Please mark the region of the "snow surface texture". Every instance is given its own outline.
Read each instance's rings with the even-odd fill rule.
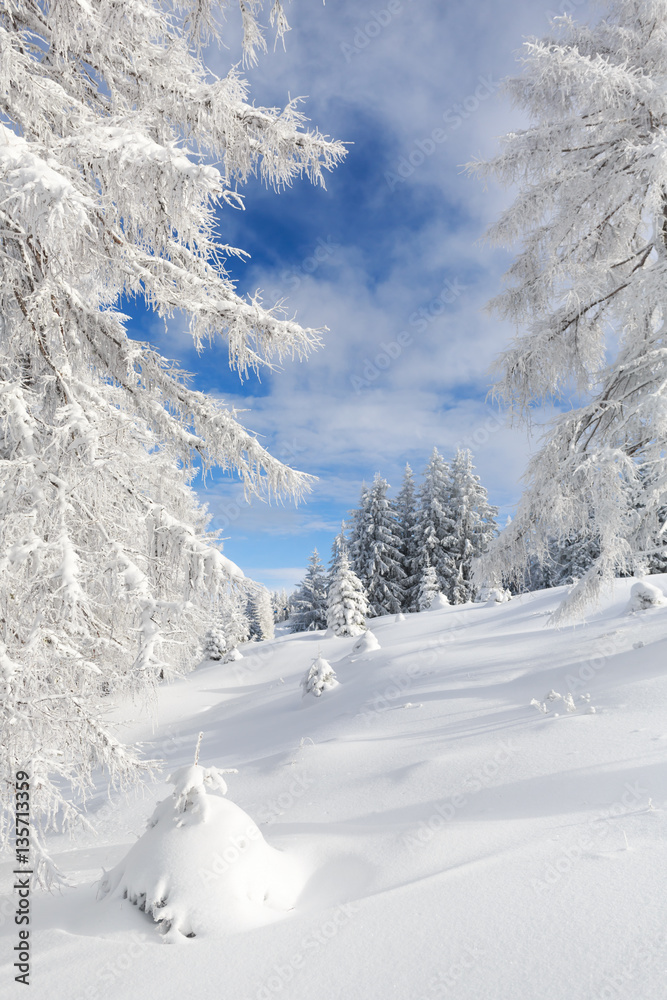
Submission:
[[[235,931],[267,922],[267,908],[284,911],[292,907],[300,888],[296,864],[267,844],[254,821],[238,806],[224,798],[228,788],[219,769],[194,765],[181,768],[168,779],[175,786],[171,797],[158,803],[145,832],[121,862],[103,879],[101,892],[113,899],[128,899],[157,921],[166,941],[175,942],[204,933]]]
[[[97,900],[101,869],[112,870],[135,846],[157,801],[170,797],[174,788],[158,780],[139,796],[100,792],[87,815],[96,831],[48,838],[47,847],[74,884],[60,894],[32,893],[33,1000],[130,1000],[146,997],[252,1000],[651,1000],[664,1000],[667,914],[667,607],[651,607],[635,616],[625,613],[635,579],[623,579],[581,626],[556,629],[549,616],[565,595],[565,588],[528,594],[492,607],[480,603],[371,622],[382,648],[356,663],[350,656],[355,639],[307,633],[243,646],[244,659],[226,672],[217,664],[203,665],[183,680],[160,687],[157,729],[140,720],[121,735],[142,742],[145,756],[166,758],[165,776],[190,763],[199,730],[206,760],[240,770],[229,778],[230,795],[280,856],[298,859],[301,893],[288,913],[259,902],[238,904],[235,929],[213,928],[178,947],[166,947],[152,918],[116,895]],[[298,684],[319,650],[334,666],[341,686],[303,710]],[[0,892],[3,990],[11,975],[16,900],[9,858]],[[574,698],[576,713],[555,699],[545,715],[529,704],[551,690]],[[667,593],[667,576],[652,576],[651,583]],[[197,826],[185,826],[174,837],[194,835]],[[232,804],[210,792],[206,800]]]

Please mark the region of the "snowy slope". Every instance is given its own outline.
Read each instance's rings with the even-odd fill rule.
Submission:
[[[117,898],[96,899],[99,878],[128,852],[158,801],[171,791],[158,779],[142,795],[99,797],[90,805],[97,835],[82,832],[74,842],[55,836],[48,845],[76,886],[57,896],[34,895],[32,998],[224,997],[228,1000],[425,1000],[453,996],[463,1000],[600,1000],[609,997],[664,1000],[667,960],[667,606],[629,614],[630,580],[621,580],[584,625],[555,630],[548,619],[563,590],[539,592],[500,605],[467,605],[372,622],[380,649],[354,654],[354,641],[309,632],[244,647],[245,659],[228,665],[208,664],[161,691],[157,725],[133,724],[125,734],[167,762],[161,777],[191,762],[199,730],[203,731],[201,763],[239,770],[228,777],[229,798],[254,818],[268,844],[287,853],[299,885],[296,907],[270,921],[167,945],[145,913]],[[319,652],[332,664],[340,685],[317,698],[302,697],[300,681]],[[14,943],[13,906],[4,878],[2,988],[13,978],[6,957]],[[550,691],[573,696],[576,711],[545,697]],[[667,594],[667,577],[651,577]]]

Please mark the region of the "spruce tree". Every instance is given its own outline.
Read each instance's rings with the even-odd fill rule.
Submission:
[[[292,616],[292,631],[297,632],[309,631],[327,628],[327,582],[325,572],[316,548],[309,559],[309,565],[304,579],[300,585],[294,600],[294,610]]]
[[[420,563],[418,547],[417,530],[418,517],[416,492],[413,473],[410,466],[406,464],[402,485],[395,502],[396,514],[400,544],[401,565],[404,573],[402,610],[408,612],[417,611],[420,580]]]
[[[372,617],[399,613],[404,599],[404,587],[405,573],[401,564],[401,541],[395,510],[387,495],[388,485],[378,472],[371,487],[362,489],[360,506],[355,513],[351,546],[354,570],[364,586]]]
[[[473,561],[486,552],[497,531],[496,518],[499,509],[488,504],[487,490],[481,485],[479,476],[475,474],[470,451],[458,449],[449,469],[448,508],[447,522],[448,531],[443,544],[447,557],[444,564],[447,583],[444,591],[451,604],[460,604],[474,599],[477,587],[473,580]]]
[[[366,619],[369,614],[369,608],[362,584],[350,566],[345,547],[340,547],[337,565],[332,577],[328,592],[327,605],[327,626],[338,636],[358,636],[366,629]]]
[[[249,640],[260,641],[274,639],[274,614],[270,595],[266,587],[255,583],[249,589],[247,609],[247,615],[249,626]]]
[[[436,596],[441,593],[436,573],[433,567],[428,563],[423,570],[420,580],[417,599],[417,608],[420,612],[430,609]]]
[[[453,564],[447,549],[447,541],[452,525],[452,519],[450,507],[450,472],[449,467],[435,447],[424,471],[422,484],[419,491],[419,503],[416,530],[418,557],[421,577],[429,565],[435,572],[439,591],[447,593],[453,574]]]

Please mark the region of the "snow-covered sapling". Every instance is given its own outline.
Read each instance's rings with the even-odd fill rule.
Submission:
[[[381,648],[381,646],[376,636],[371,630],[368,630],[358,638],[354,644],[352,650],[352,654],[361,654],[377,650]]]
[[[643,581],[639,581],[632,586],[630,600],[627,609],[630,612],[642,611],[651,608],[665,605],[666,601],[665,596],[661,589],[654,585]]]
[[[286,911],[293,905],[298,885],[292,861],[268,845],[253,820],[239,807],[225,798],[227,786],[223,776],[236,770],[205,767],[195,763],[178,769],[167,779],[174,787],[170,797],[158,803],[143,834],[120,863],[104,877],[100,892],[109,899],[127,899],[154,918],[168,943],[203,934],[235,930],[265,922],[267,908]]]
[[[310,694],[316,697],[320,697],[324,691],[333,689],[339,684],[334,671],[330,663],[319,654],[306,673],[301,683],[303,690],[303,696]]]

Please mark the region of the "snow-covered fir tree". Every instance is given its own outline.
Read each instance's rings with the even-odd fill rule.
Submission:
[[[536,402],[578,399],[552,425],[527,469],[527,488],[513,523],[491,548],[481,572],[510,569],[520,574],[532,552],[544,558],[550,537],[592,536],[600,552],[558,614],[574,613],[598,593],[602,581],[641,562],[654,546],[667,496],[667,427],[664,287],[667,273],[667,176],[665,81],[667,77],[667,5],[664,0],[609,0],[598,24],[580,26],[569,17],[555,18],[549,36],[524,43],[521,75],[507,82],[510,94],[528,117],[528,126],[506,135],[499,157],[471,168],[520,188],[516,199],[488,233],[500,245],[519,244],[520,250],[508,274],[508,289],[493,302],[499,314],[521,331],[500,360],[496,395],[528,419]]]
[[[401,540],[394,506],[387,496],[388,483],[378,472],[371,487],[363,487],[359,507],[354,513],[353,527],[350,549],[354,571],[361,581],[368,599],[371,617],[398,613],[403,605],[405,573],[402,566]]]
[[[416,531],[420,575],[420,579],[427,567],[431,566],[435,572],[439,591],[447,593],[453,573],[453,564],[447,550],[447,540],[451,530],[452,520],[450,506],[450,468],[435,447],[423,474],[423,478],[419,493],[419,502]]]
[[[440,588],[435,570],[430,564],[427,564],[422,573],[418,589],[417,606],[418,611],[425,611],[430,609],[437,595],[441,594]]]
[[[421,567],[417,539],[417,498],[412,469],[406,463],[403,481],[395,502],[396,516],[400,541],[401,565],[404,571],[402,611],[418,611],[418,600]]]
[[[496,520],[498,509],[489,504],[487,491],[481,484],[479,476],[475,474],[470,451],[466,449],[458,449],[449,469],[448,510],[447,520],[448,532],[443,543],[447,556],[443,566],[447,579],[447,585],[444,591],[451,604],[460,604],[474,599],[477,587],[473,580],[473,561],[486,552],[490,543],[497,531]]]
[[[366,619],[369,615],[369,608],[362,584],[350,566],[345,546],[340,546],[337,563],[329,586],[327,600],[327,626],[338,636],[359,636],[366,628]]]
[[[280,590],[272,592],[271,596],[274,613],[274,619],[277,625],[284,622],[290,617],[290,598],[286,589],[282,587]]]
[[[242,373],[287,356],[304,357],[319,341],[319,334],[237,294],[224,262],[243,253],[217,237],[218,215],[243,204],[237,187],[255,173],[278,189],[303,173],[316,182],[343,157],[343,146],[304,126],[294,101],[283,110],[255,106],[237,66],[219,79],[203,63],[204,43],[222,38],[211,17],[216,5],[196,0],[80,3],[73,0],[2,4],[0,15],[2,118],[0,125],[0,335],[0,600],[3,622],[0,662],[3,796],[10,791],[13,772],[30,761],[33,818],[58,816],[65,782],[82,795],[92,786],[92,770],[101,764],[113,780],[131,779],[143,767],[135,752],[118,744],[103,721],[101,701],[107,692],[151,689],[159,677],[195,663],[196,645],[206,626],[203,594],[215,602],[236,572],[206,530],[207,516],[189,486],[193,467],[235,469],[249,493],[302,495],[308,479],[271,457],[224,403],[193,390],[178,366],[126,334],[122,296],[138,296],[162,318],[181,311],[198,348],[223,334],[228,340],[230,364]],[[256,19],[262,4],[241,3],[246,58],[264,44]],[[270,13],[280,35],[287,27],[279,0]],[[71,825],[76,811],[68,806],[60,815]]]
[[[204,659],[218,661],[223,658],[227,650],[227,638],[223,629],[220,621],[215,621],[207,630],[202,641],[201,653]]]
[[[271,597],[267,588],[260,584],[253,584],[248,590],[248,599],[246,611],[248,622],[250,640],[259,641],[274,639],[275,630],[274,616]]]
[[[327,583],[325,571],[316,548],[310,558],[308,569],[294,599],[291,619],[292,631],[299,632],[327,628]]]
[[[308,693],[316,697],[320,697],[324,691],[331,690],[339,685],[334,669],[330,663],[319,654],[310,667],[301,682],[304,698]]]

